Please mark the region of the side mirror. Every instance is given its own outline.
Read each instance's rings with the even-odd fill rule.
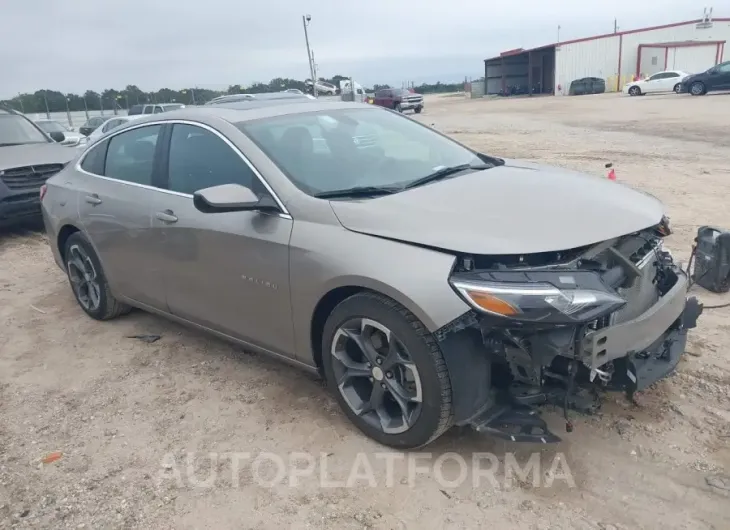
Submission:
[[[49,133],[49,135],[55,142],[60,143],[64,141],[65,139],[65,134],[59,131],[54,131]]]
[[[277,211],[278,208],[275,202],[267,195],[260,200],[251,189],[245,186],[237,184],[225,184],[200,190],[194,193],[193,198],[194,206],[200,211],[204,213],[218,213],[240,211]]]

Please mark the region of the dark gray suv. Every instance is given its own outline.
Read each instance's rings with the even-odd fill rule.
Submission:
[[[63,141],[63,134],[58,132],[58,137],[51,137],[24,115],[8,108],[0,107],[0,227],[28,220],[41,219],[40,200],[40,188],[50,176],[58,172],[77,154],[75,150],[62,146],[59,142]]]

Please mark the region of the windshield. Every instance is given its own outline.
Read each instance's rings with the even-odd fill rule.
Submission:
[[[35,123],[46,132],[50,133],[53,132],[61,132],[63,133],[68,132],[59,123],[52,121],[40,121]]]
[[[478,165],[484,163],[472,151],[404,116],[375,108],[352,108],[286,115],[238,123],[237,127],[250,137],[302,191],[311,195],[358,187],[402,187],[444,168],[466,165]]]
[[[15,145],[37,143],[48,143],[47,137],[27,119],[22,116],[13,114],[4,114],[0,113],[0,146]]]

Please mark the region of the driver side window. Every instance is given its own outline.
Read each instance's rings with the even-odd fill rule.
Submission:
[[[726,62],[728,63],[723,63],[717,66],[716,69],[719,73],[730,73],[730,62]]]

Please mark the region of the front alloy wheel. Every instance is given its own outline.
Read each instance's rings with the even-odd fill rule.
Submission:
[[[338,329],[332,342],[333,372],[341,395],[352,411],[370,425],[388,434],[398,434],[406,431],[416,422],[421,411],[422,399],[421,381],[418,370],[401,341],[385,326],[367,318],[356,318],[345,323]]]
[[[691,95],[695,96],[699,96],[704,94],[705,92],[705,87],[703,83],[699,82],[696,82],[691,85],[690,90]]]
[[[630,96],[637,96],[641,95],[641,91],[639,87],[637,86],[632,86],[629,90],[628,92]]]
[[[366,435],[382,444],[401,449],[410,449],[428,444],[446,431],[453,421],[451,382],[445,360],[436,340],[415,315],[392,299],[375,292],[364,291],[347,298],[335,307],[325,323],[322,339],[323,367],[328,386],[346,415]]]

